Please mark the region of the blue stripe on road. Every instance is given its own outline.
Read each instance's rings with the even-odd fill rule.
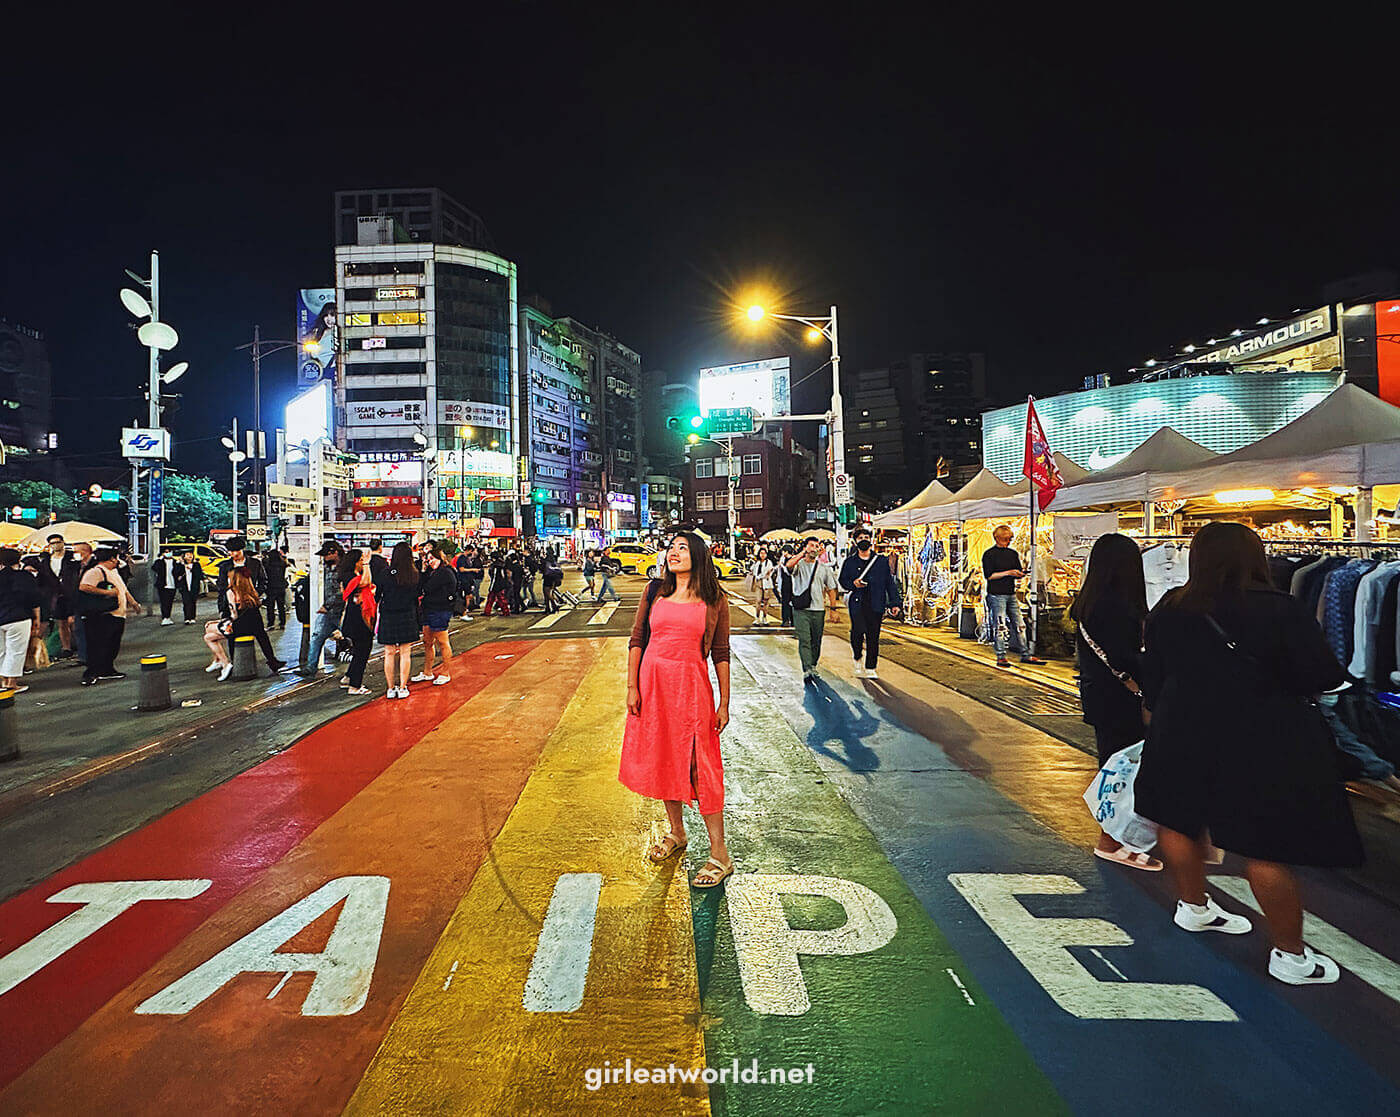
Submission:
[[[1357,996],[1355,989],[1288,989],[1234,964],[1207,941],[1178,930],[1160,904],[1136,884],[1061,838],[982,780],[958,767],[938,745],[910,730],[866,693],[840,681],[803,688],[791,641],[767,636],[737,638],[734,650],[866,825],[1067,1102],[1078,1112],[1152,1114],[1270,1112],[1400,1112],[1400,1090],[1300,1010],[1321,996]],[[948,878],[954,874],[1023,874],[1068,878],[1084,888],[1081,894],[1016,896],[1049,940],[1065,927],[1050,920],[1107,920],[1131,937],[1132,945],[1103,945],[1116,937],[1087,935],[1094,945],[1066,947],[1075,960],[1098,980],[1200,985],[1234,1011],[1240,1021],[1083,1019],[1063,1009],[1024,965],[1023,957],[1054,952],[1054,941],[1022,945],[1018,958]],[[1243,941],[1264,952],[1268,942],[1258,929]]]

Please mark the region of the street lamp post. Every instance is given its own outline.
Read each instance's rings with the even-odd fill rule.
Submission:
[[[726,486],[728,513],[728,549],[730,558],[737,561],[737,511],[735,507],[735,495],[737,490],[734,473],[733,438],[719,439],[704,437],[693,433],[688,436],[688,442],[693,445],[703,441],[719,446],[724,450],[726,457]]]
[[[832,390],[829,422],[832,452],[831,484],[833,504],[836,504],[834,478],[845,473],[845,455],[843,405],[840,383],[840,360],[837,306],[831,305],[829,317],[812,317],[775,313],[758,304],[748,308],[747,315],[751,321],[758,322],[766,317],[780,320],[797,322],[808,327],[809,334],[827,338],[831,344]],[[847,532],[838,509],[835,531],[838,558],[844,555],[847,547]]]
[[[238,502],[239,478],[239,463],[246,459],[246,454],[238,448],[238,425],[235,417],[232,424],[232,435],[222,437],[221,442],[229,450],[228,459],[231,465],[232,527],[237,530],[239,523]]]
[[[265,442],[261,421],[260,376],[260,357],[300,347],[296,342],[282,340],[264,341],[260,335],[260,326],[255,325],[253,341],[236,347],[237,350],[251,350],[253,365],[253,443],[255,462],[254,470],[259,493],[265,492]]]

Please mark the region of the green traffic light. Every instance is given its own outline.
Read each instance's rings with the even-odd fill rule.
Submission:
[[[697,430],[703,427],[704,423],[703,417],[699,415],[693,415],[690,419],[690,425],[692,428]]]

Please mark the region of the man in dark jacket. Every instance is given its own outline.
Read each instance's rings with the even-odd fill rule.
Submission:
[[[225,619],[231,619],[232,613],[228,597],[228,592],[234,572],[240,571],[248,576],[260,598],[267,593],[267,579],[263,564],[256,558],[246,553],[247,541],[242,535],[228,539],[229,558],[220,563],[216,587],[220,615]],[[259,624],[257,632],[253,633],[269,667],[274,673],[288,669],[288,664],[278,658],[264,628]]]
[[[894,617],[902,610],[899,588],[886,558],[875,550],[871,534],[868,528],[858,528],[854,535],[854,552],[845,559],[838,580],[842,589],[847,591],[850,620],[850,638],[857,678],[877,678],[877,671],[880,629],[886,610]]]
[[[267,584],[266,600],[268,629],[279,627],[286,628],[287,560],[281,548],[271,548],[261,561],[266,572]]]
[[[369,554],[368,564],[371,581],[378,583],[388,568],[388,560],[382,555],[383,541],[378,537],[371,539],[368,546]]]
[[[187,626],[196,622],[198,596],[203,592],[206,577],[193,551],[184,551],[175,570],[177,587],[183,604],[184,622]]]
[[[324,565],[323,574],[323,603],[313,618],[307,660],[300,666],[300,674],[304,677],[315,677],[321,668],[323,650],[326,643],[339,628],[344,613],[344,601],[337,568],[343,554],[340,544],[333,539],[325,541],[317,553]],[[315,577],[314,569],[308,572],[308,578]]]
[[[59,658],[71,658],[76,654],[74,640],[74,621],[77,584],[82,572],[82,560],[67,551],[63,535],[55,533],[47,537],[47,551],[42,555],[38,570],[39,588],[45,599],[48,612],[58,628],[62,649]]]
[[[151,574],[158,596],[163,626],[174,624],[171,615],[178,590],[176,568],[178,564],[172,549],[168,545],[162,549],[161,556],[151,564]]]

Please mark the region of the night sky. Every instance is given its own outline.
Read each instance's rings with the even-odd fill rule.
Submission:
[[[1264,317],[1319,303],[1322,283],[1400,261],[1393,71],[1383,40],[1358,24],[1309,29],[1302,23],[1079,28],[1060,22],[1030,26],[1006,9],[977,24],[942,14],[921,24],[893,19],[894,6],[868,6],[869,24],[819,25],[815,5],[764,16],[735,6],[688,14],[649,5],[640,19],[598,14],[620,8],[512,4],[510,19],[470,16],[449,24],[430,7],[320,8],[314,19],[219,8],[220,24],[139,38],[115,21],[17,25],[6,58],[7,141],[0,174],[6,224],[0,315],[45,331],[51,348],[61,449],[78,476],[116,455],[118,427],[143,413],[144,355],[116,298],[125,266],[144,272],[151,247],[161,250],[165,319],[181,332],[183,409],[174,418],[177,468],[225,477],[219,433],[252,414],[248,358],[234,351],[258,323],[272,340],[291,335],[295,289],[331,283],[331,202],[335,188],[439,185],[485,218],[500,253],[521,264],[521,288],[638,349],[647,368],[691,372],[702,365],[793,351],[795,376],[816,364],[796,341],[752,340],[731,324],[729,309],[755,281],[785,295],[787,309],[817,313],[839,303],[847,367],[880,363],[908,350],[985,349],[999,374],[997,395],[1051,394]],[[292,392],[292,354],[264,360],[266,426]],[[798,408],[816,408],[818,376],[796,391]]]

